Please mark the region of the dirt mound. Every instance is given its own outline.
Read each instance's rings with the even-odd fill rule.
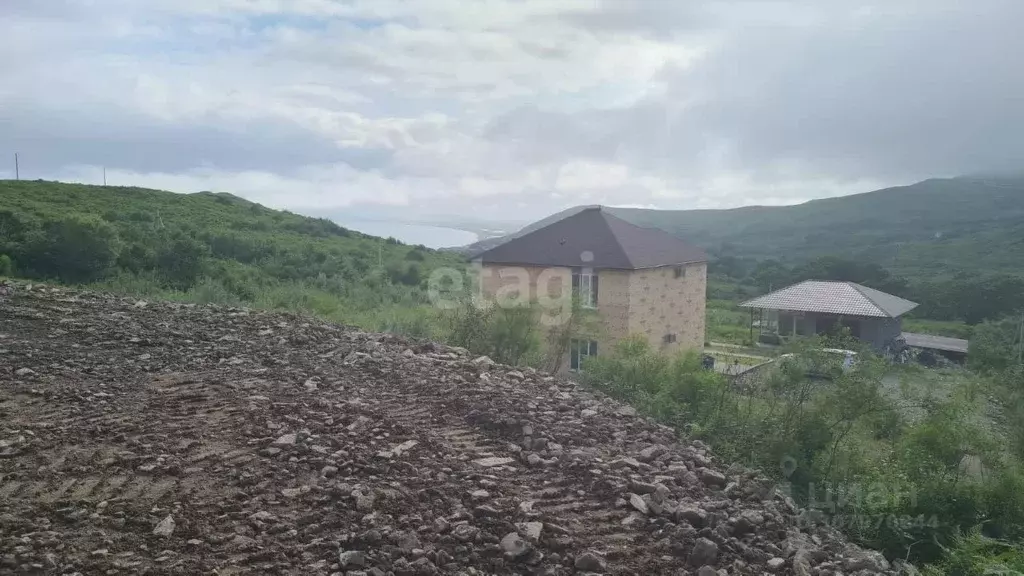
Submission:
[[[352,330],[298,316],[184,304],[138,301],[103,294],[18,285],[4,287],[0,311],[0,573],[402,575],[461,574],[835,574],[896,572],[878,555],[849,546],[829,528],[801,525],[791,500],[754,473],[721,465],[703,444],[680,445],[672,431],[637,416],[633,410],[564,380],[471,358],[463,350]]]

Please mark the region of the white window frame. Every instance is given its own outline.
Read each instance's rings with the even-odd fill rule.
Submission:
[[[570,338],[569,363],[569,368],[570,372],[581,372],[580,368],[585,359],[598,354],[598,343],[594,340]]]
[[[582,308],[593,309],[597,308],[598,291],[593,288],[599,285],[598,274],[589,268],[583,268],[578,271],[573,273],[574,286]]]

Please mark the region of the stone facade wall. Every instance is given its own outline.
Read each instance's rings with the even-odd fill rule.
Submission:
[[[578,338],[597,341],[599,355],[610,353],[621,339],[633,334],[640,334],[647,337],[653,349],[667,353],[688,349],[703,350],[705,335],[706,263],[685,265],[683,277],[676,279],[674,266],[640,270],[596,270],[599,286],[596,313],[585,313],[576,333]],[[571,268],[522,267],[484,264],[481,284],[483,293],[489,296],[514,296],[519,288],[518,295],[535,301],[540,298],[554,306],[564,290],[571,287]],[[675,334],[676,342],[664,343],[665,334]],[[561,363],[561,371],[568,370],[568,356]]]
[[[509,294],[514,287],[529,283],[529,293],[523,296],[534,302],[540,298],[548,298],[555,299],[560,298],[563,289],[571,289],[571,268],[551,267],[492,265],[483,265],[481,271],[482,293],[494,297],[501,290],[503,294]],[[544,286],[539,286],[538,282],[543,282]]]
[[[631,272],[629,294],[629,333],[645,335],[653,349],[672,354],[682,350],[703,350],[705,340],[707,263],[697,263],[683,266],[683,277],[675,278],[675,266],[638,270]],[[663,338],[670,334],[675,334],[675,342],[666,343]]]
[[[607,353],[611,352],[617,342],[628,335],[630,323],[629,292],[631,272],[620,270],[598,270],[599,283],[598,302],[597,311],[600,318],[595,340],[599,342],[599,354],[603,352]]]
[[[585,310],[578,322],[578,328],[574,330],[576,338],[597,341],[599,355],[610,353],[618,341],[629,333],[629,289],[630,271],[608,270],[598,270],[598,298],[597,307],[594,311]],[[489,297],[511,296],[517,287],[528,286],[526,296],[534,301],[545,297],[552,307],[551,318],[557,317],[562,289],[571,289],[571,268],[522,267],[484,264],[481,279],[482,292]],[[566,353],[558,371],[564,372],[569,370],[569,359]],[[557,338],[558,325],[551,325],[547,338]]]
[[[861,339],[871,344],[876,350],[881,351],[890,343],[901,335],[902,331],[902,322],[901,318],[871,318],[862,320],[861,335]]]

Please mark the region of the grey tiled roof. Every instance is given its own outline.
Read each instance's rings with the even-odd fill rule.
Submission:
[[[543,227],[508,241],[477,256],[483,263],[519,265],[583,267],[623,269],[637,269],[707,261],[707,255],[701,250],[660,229],[639,227],[606,212],[599,207],[590,207]]]
[[[848,315],[853,316],[888,317],[895,318],[915,308],[917,304],[908,300],[851,282],[808,280],[759,297],[740,304],[741,307],[798,311]]]

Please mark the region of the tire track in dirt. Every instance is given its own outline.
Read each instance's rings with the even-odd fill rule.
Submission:
[[[830,529],[798,524],[793,505],[754,472],[722,466],[703,444],[681,444],[673,432],[636,416],[635,412],[572,382],[473,358],[460,349],[387,335],[365,333],[295,315],[164,302],[146,302],[99,293],[17,285],[0,307],[0,574],[296,574],[322,576],[346,572],[419,576],[479,574],[566,576],[586,570],[615,574],[794,574],[794,558],[807,559],[811,573],[829,574],[846,565],[868,566],[869,574],[896,574],[884,559],[852,546]]]
[[[628,561],[637,542],[645,536],[633,527],[639,523],[632,522],[630,527],[623,526],[623,520],[631,517],[629,510],[614,509],[615,501],[580,488],[579,478],[563,475],[559,466],[532,467],[520,457],[522,449],[506,436],[486,427],[480,427],[466,422],[466,414],[460,411],[452,412],[452,403],[442,401],[444,394],[424,395],[422,390],[412,387],[382,398],[385,418],[407,429],[416,430],[422,439],[447,447],[470,463],[469,473],[490,474],[501,484],[502,495],[513,499],[518,507],[516,522],[541,521],[547,526],[546,549],[560,552],[599,549],[608,557]],[[484,468],[474,463],[485,459],[510,460],[507,464]]]

